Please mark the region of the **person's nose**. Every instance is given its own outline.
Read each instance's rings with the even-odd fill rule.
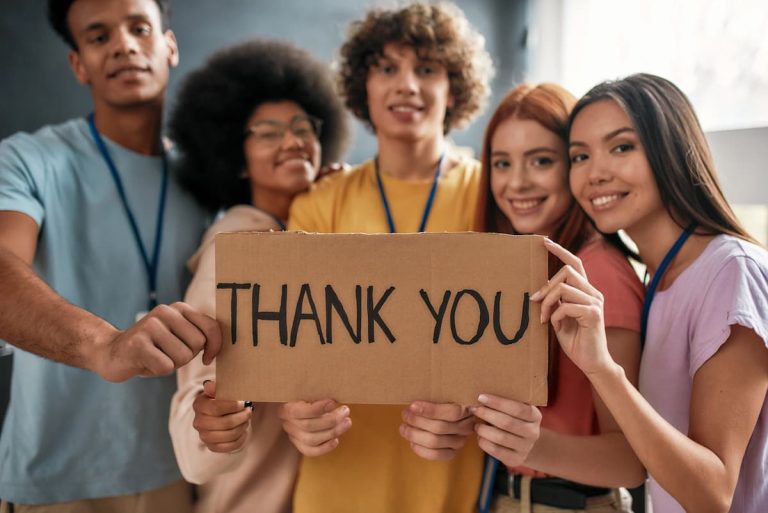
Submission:
[[[415,95],[418,90],[418,81],[413,69],[402,67],[397,74],[397,93],[408,96]]]
[[[135,36],[130,31],[128,27],[122,27],[115,31],[112,40],[113,46],[112,53],[115,58],[123,55],[132,55],[138,53],[139,46]]]
[[[305,143],[304,139],[296,134],[292,129],[286,128],[283,137],[281,144],[281,149],[289,149],[304,148]]]
[[[588,180],[591,185],[597,185],[608,182],[612,177],[612,172],[611,172],[609,159],[598,154],[593,154],[588,162],[586,163],[587,167],[586,171]]]
[[[518,193],[527,190],[530,186],[529,174],[523,165],[511,165],[510,169],[508,170],[506,187],[509,191]]]

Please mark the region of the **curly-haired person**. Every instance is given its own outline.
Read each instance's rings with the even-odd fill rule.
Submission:
[[[413,4],[397,9],[375,9],[351,26],[349,37],[341,49],[338,79],[347,107],[376,134],[378,148],[376,157],[350,170],[324,179],[292,205],[288,228],[316,232],[355,232],[370,233],[467,231],[472,229],[480,167],[477,161],[460,155],[447,144],[446,133],[470,121],[486,101],[492,66],[481,36],[472,28],[461,11],[451,4]],[[294,497],[294,512],[471,512],[478,494],[483,458],[472,433],[474,420],[465,408],[452,404],[437,404],[420,401],[408,406],[356,405],[351,408],[328,400],[286,403],[280,410],[284,428],[299,451],[304,454]]]
[[[320,164],[338,158],[346,139],[346,114],[340,99],[336,95],[327,66],[287,43],[264,40],[253,40],[218,52],[185,80],[169,124],[181,154],[180,180],[203,205],[215,210],[226,209],[205,235],[200,248],[187,264],[195,274],[184,299],[204,312],[215,315],[214,234],[223,231],[262,231],[283,229],[293,196],[308,188],[317,175]],[[282,430],[276,405],[261,403],[247,409],[243,402],[215,400],[215,369],[197,358],[178,372],[178,390],[173,398],[169,427],[179,466],[186,479],[199,485],[196,512],[226,511],[230,513],[252,511],[255,504],[259,512],[289,512],[299,456]]]

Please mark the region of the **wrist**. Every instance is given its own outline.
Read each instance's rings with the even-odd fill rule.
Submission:
[[[602,386],[611,386],[627,378],[623,367],[612,360],[610,360],[606,365],[599,369],[585,374],[595,389],[599,389]]]
[[[115,381],[109,370],[112,366],[110,364],[114,357],[113,352],[113,342],[116,337],[120,335],[121,331],[102,319],[96,317],[96,321],[83,333],[79,346],[83,363],[83,367],[94,372],[103,378],[109,381]]]

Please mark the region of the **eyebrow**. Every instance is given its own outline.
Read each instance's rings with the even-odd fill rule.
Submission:
[[[526,151],[522,154],[527,157],[534,154],[543,152],[548,153],[559,154],[560,152],[555,149],[548,147],[538,147]],[[492,152],[491,151],[491,156],[500,155],[509,155],[509,152],[501,150],[497,150]]]
[[[107,26],[107,24],[103,22],[97,21],[98,22],[93,22],[86,26],[83,33],[99,30],[104,30]],[[132,22],[149,22],[149,18],[143,14],[132,14],[127,16],[126,16],[125,20]]]
[[[602,139],[603,142],[606,142],[621,134],[626,132],[630,132],[634,133],[636,131],[630,127],[622,127],[612,131],[605,135]],[[587,144],[583,142],[579,141],[571,141],[568,148],[576,146],[587,146]]]

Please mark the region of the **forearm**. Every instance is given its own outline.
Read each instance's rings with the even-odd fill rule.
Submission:
[[[591,436],[580,436],[561,434],[548,429],[542,429],[540,437],[526,460],[525,465],[536,470],[555,476],[589,485],[614,488],[639,486],[645,478],[645,470],[622,433],[608,433]]]
[[[729,475],[723,461],[711,450],[690,439],[661,417],[626,378],[622,368],[616,365],[609,371],[589,376],[593,386],[612,413],[634,451],[651,476],[688,511],[706,512],[711,511],[727,511],[729,506],[735,484]]]
[[[95,370],[105,342],[115,336],[117,330],[104,320],[71,304],[57,294],[41,280],[27,264],[10,251],[0,248],[0,337],[17,347],[46,358],[77,367]]]

